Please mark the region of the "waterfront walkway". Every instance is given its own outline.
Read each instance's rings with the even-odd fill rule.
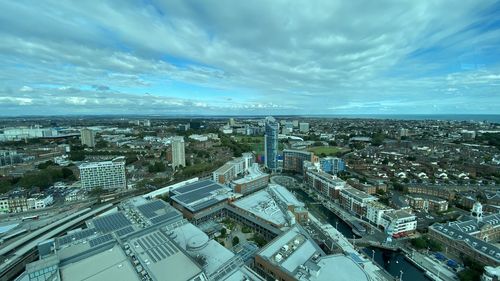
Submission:
[[[427,275],[433,280],[456,281],[458,280],[456,273],[451,270],[443,265],[443,264],[438,262],[427,256],[416,251],[412,251],[411,253],[407,253],[407,257],[411,259],[414,264],[431,273]]]

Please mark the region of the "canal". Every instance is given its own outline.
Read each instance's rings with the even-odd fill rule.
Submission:
[[[383,250],[378,248],[372,247],[368,247],[363,249],[367,256],[372,257],[373,252],[374,250],[374,258],[376,262],[394,277],[399,277],[402,270],[402,281],[424,281],[432,280],[425,276],[424,272],[405,259],[404,254],[400,252],[395,252],[388,250]]]
[[[388,250],[384,250],[373,247],[367,247],[362,250],[371,258],[374,250],[374,258],[376,262],[393,276],[395,277],[399,277],[402,270],[402,281],[420,281],[424,280],[426,281],[431,280],[424,273],[424,272],[405,259],[404,254],[400,252],[395,252]],[[299,189],[294,189],[293,192],[298,199],[306,204],[311,213],[318,218],[329,223],[335,227],[337,223],[337,228],[346,238],[352,238],[354,234],[351,227],[332,212],[322,205],[316,204],[314,199],[304,191]]]
[[[337,227],[338,231],[343,234],[346,238],[359,237],[353,233],[352,228],[335,214],[322,205],[320,204],[315,204],[316,201],[309,195],[304,191],[296,188],[293,192],[298,199],[303,202],[307,205],[308,209],[314,216],[323,221],[325,221],[332,225],[332,226]]]

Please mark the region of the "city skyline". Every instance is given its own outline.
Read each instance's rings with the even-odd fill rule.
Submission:
[[[497,114],[500,110],[500,96],[497,89],[500,84],[500,61],[496,51],[500,46],[499,4],[493,1],[463,1],[456,5],[450,1],[436,3],[428,1],[387,3],[360,1],[345,3],[329,1],[306,1],[293,3],[260,1],[249,3],[225,1],[195,3],[188,1],[122,1],[119,6],[114,2],[16,2],[1,2],[0,29],[0,116],[128,114],[184,115],[389,114]]]

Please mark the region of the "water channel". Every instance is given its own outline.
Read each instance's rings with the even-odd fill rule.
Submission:
[[[399,277],[402,270],[402,281],[412,281],[431,280],[425,276],[424,272],[405,259],[404,254],[372,247],[367,247],[362,250],[370,257],[374,257],[375,261],[390,273],[394,277]],[[313,215],[320,219],[329,223],[336,228],[347,238],[351,238],[356,235],[352,231],[351,227],[332,212],[323,206],[315,204],[315,200],[305,192],[299,189],[296,189],[292,191],[298,199],[303,202],[306,203],[309,210]]]

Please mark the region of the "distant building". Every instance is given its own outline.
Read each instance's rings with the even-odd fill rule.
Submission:
[[[47,207],[51,205],[54,201],[53,197],[52,195],[49,195],[45,196],[38,196],[30,198],[27,199],[28,210],[29,209],[42,209]]]
[[[125,163],[125,157],[119,157],[110,161],[98,162],[92,162],[84,163],[79,166],[81,185],[83,189],[101,188],[106,189],[117,189],[126,188]]]
[[[272,117],[267,117],[265,125],[265,139],[264,143],[265,147],[265,165],[269,170],[275,171],[278,167],[277,159],[278,153],[278,143],[279,123]]]
[[[299,131],[302,133],[308,133],[309,131],[309,123],[301,123],[303,122],[299,123]]]
[[[95,133],[93,130],[86,128],[85,128],[80,131],[81,137],[81,144],[90,147],[95,147],[96,142],[95,141]]]
[[[345,163],[343,159],[335,157],[326,157],[320,159],[320,166],[323,171],[330,174],[336,175],[340,172],[346,170]]]
[[[0,167],[14,164],[21,163],[24,161],[22,156],[19,154],[14,150],[0,150]]]
[[[428,211],[438,212],[442,212],[448,210],[448,201],[444,199],[437,197],[426,195],[421,195],[411,194],[407,196],[409,205],[414,209]]]
[[[316,162],[316,158],[312,152],[305,151],[301,150],[289,150],[287,149],[283,151],[283,170],[298,173],[302,173],[303,171],[303,165],[304,161],[309,161],[313,163]]]
[[[172,158],[172,168],[175,169],[180,166],[184,167],[186,166],[185,157],[185,147],[184,138],[181,136],[177,136],[172,138],[171,148]]]

